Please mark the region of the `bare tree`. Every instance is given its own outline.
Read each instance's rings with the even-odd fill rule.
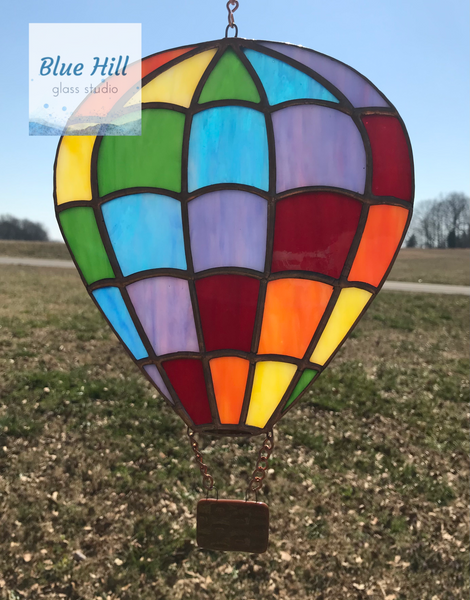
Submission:
[[[445,248],[470,247],[470,198],[462,193],[454,192],[436,199],[424,201],[417,204],[413,218],[408,239],[414,235],[419,246],[427,248]]]
[[[7,240],[48,241],[48,236],[47,232],[42,224],[30,221],[26,219],[21,220],[11,216],[8,215],[4,216],[0,216],[0,239]]]

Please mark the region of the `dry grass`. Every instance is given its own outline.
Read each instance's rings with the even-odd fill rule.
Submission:
[[[439,283],[461,285],[470,285],[470,249],[440,250],[408,249],[402,249],[390,275],[389,280],[434,283]],[[71,259],[65,244],[54,242],[21,242],[0,240],[0,256],[30,257],[35,258]]]
[[[468,364],[469,298],[382,292],[329,370],[321,377],[308,397],[279,424],[272,468],[262,498],[270,504],[272,520],[270,548],[264,556],[205,552],[195,546],[194,513],[201,485],[182,426],[141,377],[104,324],[74,272],[44,269],[0,267],[0,598],[5,600],[69,598],[73,600],[227,599],[366,600],[461,600],[468,598]],[[204,439],[205,455],[223,496],[243,497],[245,480],[253,468],[260,441]],[[73,555],[79,549],[86,558],[81,561]]]
[[[470,249],[402,249],[393,268],[389,277],[390,280],[461,285],[470,285]]]
[[[0,256],[19,257],[44,258],[47,259],[61,259],[70,260],[70,255],[65,244],[61,242],[40,242],[20,241],[0,240]]]

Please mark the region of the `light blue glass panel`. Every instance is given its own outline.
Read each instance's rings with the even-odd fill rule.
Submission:
[[[350,67],[332,58],[306,48],[303,48],[288,44],[272,43],[262,43],[262,45],[292,58],[312,69],[329,81],[348,98],[354,107],[388,107],[388,104],[366,78]]]
[[[232,183],[253,186],[265,191],[269,190],[269,160],[265,116],[260,112],[249,108],[237,106],[225,106],[206,110],[196,114],[193,119],[189,147],[188,174],[188,187],[190,192],[205,186],[221,183]]]
[[[173,198],[161,195],[149,193],[141,193],[117,198],[102,205],[102,210],[109,236],[124,276],[145,270],[159,268],[167,268],[186,269],[186,264],[180,202]]]
[[[267,200],[247,192],[236,190],[224,190],[205,194],[189,202],[188,207],[191,245],[194,268],[196,272],[212,268],[226,266],[250,268],[259,271],[263,271],[265,262],[267,229]]]
[[[133,355],[137,360],[148,356],[147,352],[134,325],[119,289],[115,287],[105,287],[94,291],[93,295],[104,313],[117,333]]]
[[[188,283],[187,281],[173,277],[154,277],[140,280],[127,286],[128,293],[144,330],[157,355],[161,355],[183,351],[190,351],[197,352],[199,349]]]
[[[267,94],[269,102],[272,105],[287,101],[298,99],[312,99],[323,100],[337,103],[338,99],[333,95],[321,84],[304,73],[281,61],[264,54],[248,49],[244,49],[245,54],[255,69]]]
[[[144,369],[153,381],[157,387],[161,395],[163,395],[170,403],[174,404],[170,394],[166,385],[163,380],[163,379],[155,365],[145,365]]]

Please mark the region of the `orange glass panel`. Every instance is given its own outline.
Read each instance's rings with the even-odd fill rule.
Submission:
[[[359,281],[378,286],[388,268],[400,241],[407,221],[409,210],[400,207],[388,205],[377,205],[370,207],[366,224],[362,238],[348,278],[351,281]]]
[[[142,77],[144,77],[151,72],[163,65],[188,52],[195,47],[187,47],[156,54],[158,55],[150,56],[142,60]]]
[[[223,357],[210,360],[210,365],[216,400],[221,423],[226,424],[238,424],[242,408],[249,366],[249,361],[236,357]]]
[[[260,342],[258,352],[260,354],[279,354],[302,358],[304,355],[327,305],[333,290],[332,286],[315,281],[289,278],[269,282],[267,289]]]

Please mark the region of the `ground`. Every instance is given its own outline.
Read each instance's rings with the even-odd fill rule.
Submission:
[[[261,497],[271,509],[271,540],[265,555],[209,552],[196,548],[194,512],[201,492],[199,471],[194,464],[185,429],[138,372],[96,310],[74,271],[0,266],[0,598],[7,600],[68,598],[76,600],[233,599],[362,600],[463,600],[469,597],[468,544],[468,503],[469,297],[382,292],[347,343],[307,397],[276,426],[276,446]],[[243,497],[245,482],[253,469],[261,439],[245,440],[203,438],[199,440],[222,497]]]
[[[389,278],[391,280],[430,283],[437,283],[461,285],[470,285],[470,249],[410,249],[406,248],[401,250]],[[70,259],[66,244],[54,242],[28,242],[0,240],[0,256],[45,258],[58,259]]]

